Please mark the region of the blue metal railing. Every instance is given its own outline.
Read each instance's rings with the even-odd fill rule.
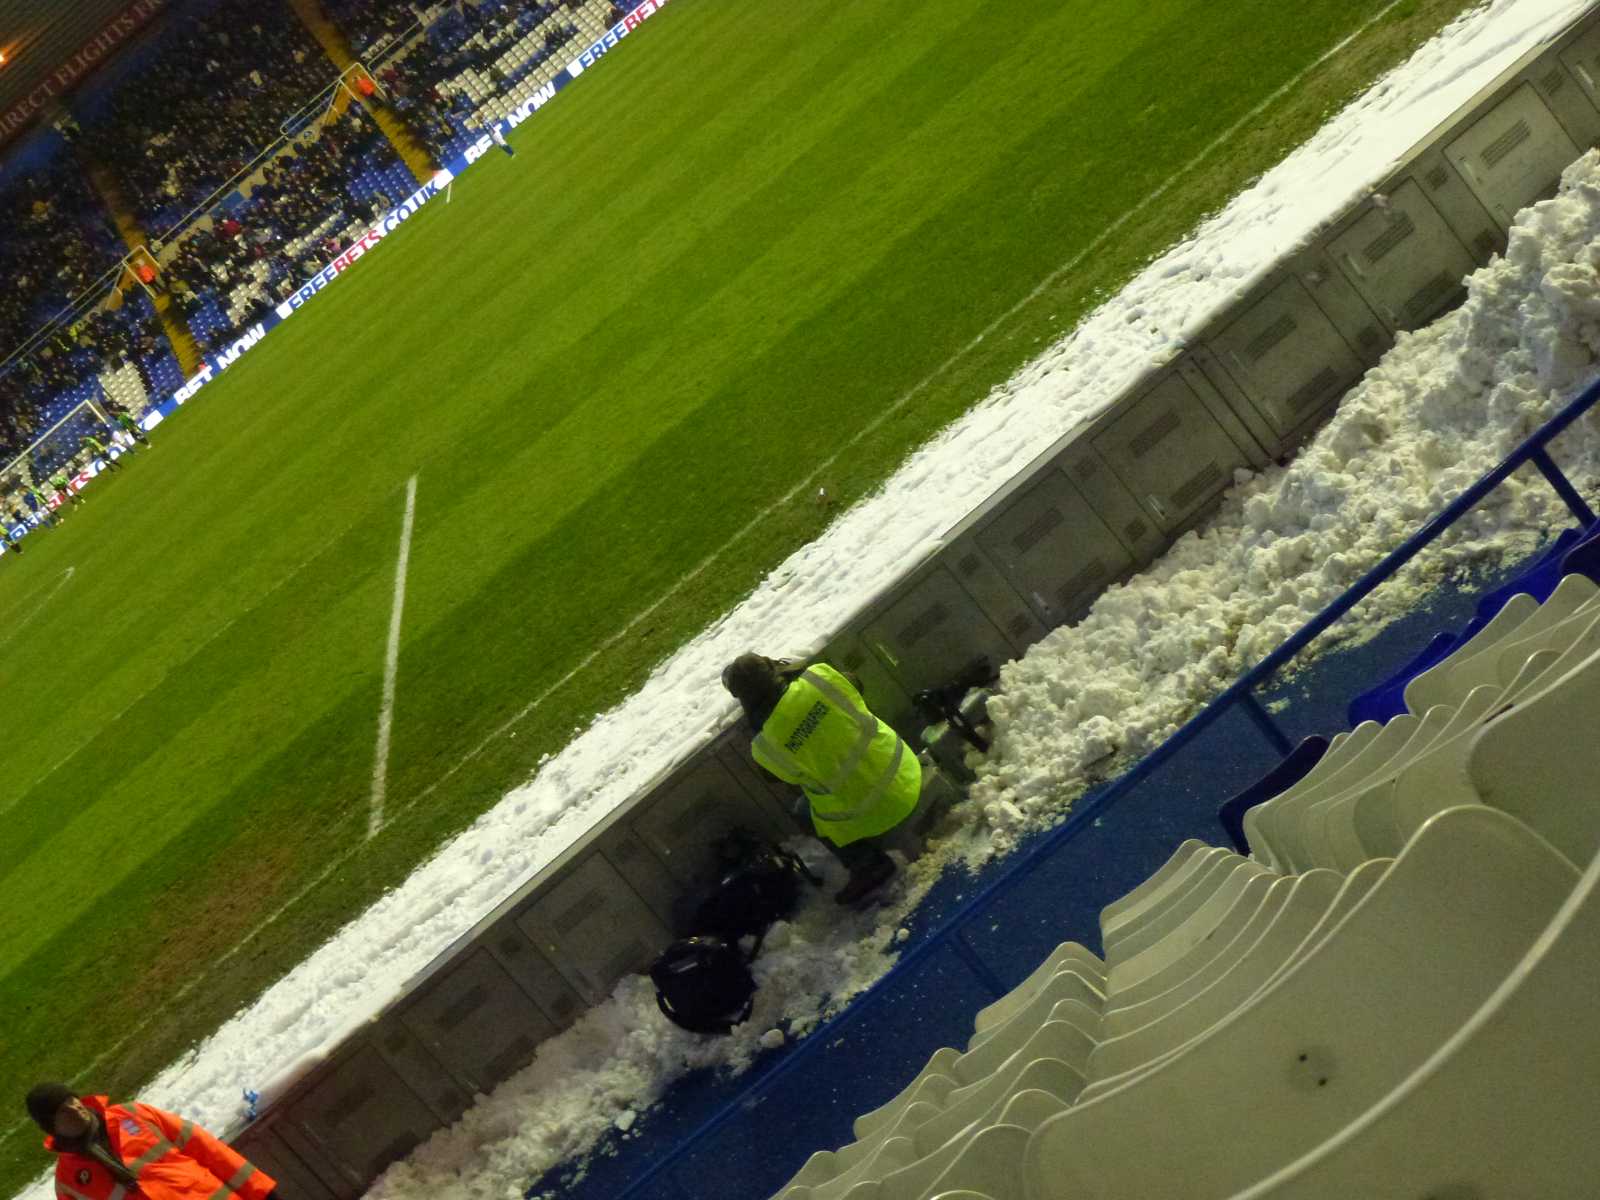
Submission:
[[[1254,691],[1437,539],[1521,467],[1533,463],[1579,523],[1592,527],[1596,515],[1548,454],[1548,444],[1600,401],[1600,382],[1596,381],[1326,608],[1216,698],[1120,778],[1081,803],[1065,821],[958,908],[847,1009],[813,1030],[802,1044],[631,1181],[618,1200],[643,1200],[644,1195],[690,1195],[666,1173],[736,1116],[750,1112],[758,1093],[765,1093],[837,1039],[837,1034],[894,993],[900,980],[938,950],[954,951],[997,999],[1007,990],[962,936],[969,924],[998,897],[1012,890],[1105,811],[1237,706],[1278,753],[1288,753],[1293,743],[1259,701]]]

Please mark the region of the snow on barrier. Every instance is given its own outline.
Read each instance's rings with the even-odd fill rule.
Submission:
[[[1189,338],[1184,352],[1154,368],[1098,416],[1071,431],[940,539],[934,551],[838,629],[818,655],[861,674],[875,709],[910,736],[918,731],[911,696],[958,673],[977,656],[1003,662],[1082,613],[1108,585],[1140,569],[1213,509],[1238,472],[1259,468],[1290,451],[1325,420],[1341,397],[1406,331],[1422,327],[1460,301],[1463,278],[1502,249],[1514,213],[1555,190],[1563,168],[1600,137],[1600,99],[1592,69],[1600,60],[1600,21],[1588,13],[1558,37],[1523,56],[1393,167],[1368,196],[1333,220],[1313,240],[1272,264],[1246,291]],[[652,957],[670,937],[674,908],[707,866],[704,856],[720,830],[742,825],[776,833],[790,827],[781,791],[752,767],[741,733],[729,727],[643,787],[474,926],[325,1059],[291,1082],[238,1138],[251,1155],[309,1197],[355,1197],[381,1172],[531,1060],[535,1050]],[[569,81],[622,37],[626,21],[568,66]]]
[[[794,1124],[784,1119],[801,1095],[828,1096],[827,1108],[841,1105],[839,1076],[860,1073],[862,1060],[836,1048],[870,1045],[902,1026],[937,993],[939,1005],[963,1004],[972,1013],[1003,998],[1058,946],[1064,907],[1060,877],[1081,871],[1085,857],[1071,853],[1072,844],[1099,825],[1102,817],[1162,769],[1187,760],[1199,778],[1207,777],[1197,758],[1216,752],[1200,739],[1231,714],[1238,713],[1274,756],[1288,755],[1295,744],[1258,699],[1257,692],[1281,679],[1280,673],[1359,604],[1481,506],[1522,466],[1536,464],[1557,500],[1582,529],[1592,528],[1596,516],[1549,456],[1550,443],[1600,404],[1600,381],[1595,381],[1377,564],[1121,776],[1086,796],[1068,819],[977,890],[843,1012],[812,1034],[780,1064],[710,1115],[632,1176],[620,1192],[602,1192],[616,1200],[691,1200],[704,1195],[781,1195],[794,1164],[777,1153],[751,1154],[749,1147],[781,1145]],[[1018,912],[1050,910],[1053,919],[1041,922],[1017,920]],[[823,1146],[791,1146],[788,1157],[800,1162],[804,1150]],[[1125,894],[1106,889],[1103,902]],[[1098,878],[1083,890],[1105,886]]]

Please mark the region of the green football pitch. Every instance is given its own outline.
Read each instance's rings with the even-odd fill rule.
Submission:
[[[809,497],[779,501],[820,462],[840,503],[863,496],[927,439],[1463,8],[1466,0],[1164,0],[1015,5],[993,0],[803,0],[752,5],[677,0],[514,135],[515,160],[494,153],[155,433],[153,445],[0,567],[0,675],[8,701],[0,831],[0,1083],[18,1095],[39,1076],[119,1093],[139,1086],[416,866],[742,594],[829,519]],[[384,827],[366,839],[386,641],[407,480],[418,479]],[[0,1120],[0,1183],[15,1185],[44,1167],[34,1132]],[[1161,199],[1106,237],[1116,217],[1159,191]]]

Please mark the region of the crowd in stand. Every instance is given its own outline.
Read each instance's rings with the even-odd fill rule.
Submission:
[[[18,357],[0,376],[0,460],[9,461],[39,433],[47,419],[44,409],[47,399],[71,391],[101,372],[145,359],[160,351],[167,344],[153,307],[127,283],[113,294],[110,304],[92,310],[57,328],[29,354]]]
[[[70,308],[72,300],[118,264],[124,251],[111,221],[75,163],[68,160],[18,175],[0,190],[0,276],[7,284],[0,292],[0,345],[7,359],[53,316]],[[56,332],[0,368],[0,455],[4,456],[37,426],[45,397],[80,383],[86,349],[112,356],[138,347],[124,335],[119,321],[99,317]]]
[[[489,94],[472,95],[463,90],[448,92],[440,84],[469,71],[477,73],[492,94],[505,91],[512,82],[501,67],[507,42],[524,32],[543,27],[538,48],[521,62],[525,66],[538,63],[578,34],[571,22],[552,21],[562,10],[580,7],[584,0],[483,0],[477,4],[461,4],[448,10],[428,29],[426,50],[400,56],[380,69],[380,78],[392,104],[436,160],[445,159],[448,145],[462,133],[460,128]]]
[[[363,108],[353,104],[342,114],[330,119],[270,163],[245,203],[184,240],[166,267],[163,280],[186,317],[194,316],[207,289],[226,293],[253,280],[261,264],[275,283],[268,293],[256,298],[238,323],[246,326],[259,318],[273,300],[285,297],[343,246],[335,239],[320,242],[307,236],[333,219],[337,227],[373,219],[391,206],[390,197],[381,193],[362,201],[352,191],[347,165],[383,141],[383,134]],[[226,334],[200,336],[201,349],[209,349]],[[290,250],[300,242],[298,255]]]
[[[69,161],[21,175],[0,192],[0,276],[7,284],[0,292],[0,346],[7,355],[50,315],[64,308],[74,297],[118,262],[123,252],[118,236],[99,200],[93,194],[79,169]]]
[[[410,5],[395,3],[391,0],[323,0],[323,7],[327,14],[345,33],[357,57],[365,59],[386,49],[390,43],[418,22],[418,14]]]
[[[0,184],[0,269],[9,286],[0,290],[0,358],[12,351],[127,253],[101,200],[89,185],[80,159],[106,166],[138,224],[155,237],[259,159],[265,174],[211,219],[175,241],[153,286],[168,296],[204,351],[255,319],[342,249],[352,232],[392,205],[389,194],[354,185],[362,162],[386,159],[404,179],[398,157],[361,103],[330,111],[307,106],[335,80],[337,69],[285,0],[219,0],[173,16],[156,50],[87,116],[57,124],[76,150],[61,149],[51,169]],[[413,7],[390,0],[321,0],[324,9],[361,59],[374,63],[381,89],[364,103],[390,107],[439,162],[481,129],[480,105],[520,80],[580,32],[566,13],[586,0],[457,0]],[[133,291],[36,345],[0,374],[0,454],[26,443],[50,397],[81,386],[98,372],[172,350],[143,291]],[[275,158],[269,154],[286,129],[303,131]],[[469,72],[477,74],[471,90],[452,83]],[[422,19],[431,21],[422,37],[412,38]]]
[[[233,177],[280,135],[280,123],[326,87],[332,74],[327,57],[283,0],[225,0],[197,16],[178,15],[160,62],[173,69],[151,69],[136,74],[119,87],[107,108],[84,127],[81,137],[90,155],[113,168],[136,217],[152,232],[159,232],[170,218],[181,215]]]

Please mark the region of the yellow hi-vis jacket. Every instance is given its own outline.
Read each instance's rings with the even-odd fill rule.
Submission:
[[[873,716],[854,687],[835,669],[819,662],[791,682],[751,747],[757,763],[779,778],[802,787],[809,799],[813,824],[819,835],[841,846],[889,831],[909,816],[916,807],[921,790],[921,768],[917,757],[891,728]]]

